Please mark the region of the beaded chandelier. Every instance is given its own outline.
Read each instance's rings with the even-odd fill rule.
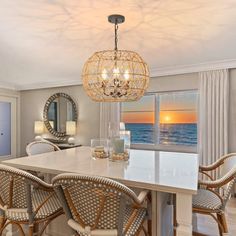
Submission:
[[[125,22],[125,17],[121,15],[112,15],[107,18],[109,22],[114,24],[115,28],[115,46],[114,50],[108,50],[96,52],[88,59],[83,68],[82,77],[83,82],[83,86],[88,96],[93,100],[99,102],[113,102],[132,101],[136,101],[142,97],[149,84],[149,70],[147,65],[140,56],[136,52],[124,50],[118,50],[117,46],[118,40],[117,34],[118,28],[118,24]]]

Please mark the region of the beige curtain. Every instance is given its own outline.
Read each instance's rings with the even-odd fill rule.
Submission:
[[[120,115],[120,103],[109,102],[103,103],[104,102],[100,103],[100,138],[109,138],[110,135],[115,136],[119,135],[119,131]],[[110,133],[111,131],[112,129],[112,134]]]
[[[229,102],[229,74],[227,69],[222,69],[224,70],[219,70],[203,72],[199,72],[200,81],[199,114],[199,151],[200,163],[204,165],[208,165],[216,161],[220,157],[228,152],[228,124]]]

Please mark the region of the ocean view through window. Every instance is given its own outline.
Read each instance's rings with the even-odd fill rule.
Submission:
[[[197,91],[183,91],[179,92],[171,92],[148,94],[136,102],[124,102],[121,106],[121,122],[124,122],[126,129],[131,131],[131,144],[138,144],[165,145],[193,146],[197,146]]]

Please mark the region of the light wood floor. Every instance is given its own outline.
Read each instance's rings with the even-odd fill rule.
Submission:
[[[198,214],[197,218],[198,220],[198,233],[200,233],[199,236],[202,235],[213,236],[217,236],[219,235],[217,223],[213,220],[213,218],[209,216],[205,216]],[[236,236],[236,198],[231,198],[227,205],[226,212],[226,214],[227,222],[229,230],[229,236]]]

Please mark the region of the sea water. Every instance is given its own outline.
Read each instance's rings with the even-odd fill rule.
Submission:
[[[154,124],[146,124],[126,123],[125,126],[126,126],[126,130],[130,130],[131,132],[131,142],[133,143],[154,144],[154,137],[156,131],[157,132],[157,137],[159,137],[159,144],[176,145],[194,146],[197,145],[197,125],[196,123],[186,124],[160,124],[157,128],[155,132],[155,130]]]

